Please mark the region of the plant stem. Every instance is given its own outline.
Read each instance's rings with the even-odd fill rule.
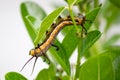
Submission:
[[[77,31],[78,34],[79,32],[79,30],[74,20],[72,10],[73,9],[69,8],[70,15],[74,24]],[[77,59],[77,61],[76,70],[80,69],[78,68],[79,66],[79,59]],[[72,80],[76,80],[78,71],[76,71],[75,74],[76,75],[75,78],[73,76]],[[79,56],[79,54],[77,55]],[[79,58],[80,57],[78,57],[78,58]]]
[[[76,68],[74,80],[78,80],[77,79],[79,75],[79,69],[81,62],[80,63],[81,57],[81,56],[79,52],[78,53],[76,65]],[[83,38],[81,38],[78,45],[80,46],[78,47],[83,46],[81,44],[83,40]]]
[[[72,7],[74,7],[69,5],[68,6],[69,9],[68,9],[73,22],[73,24],[74,24],[78,34],[79,30],[74,19],[74,15],[72,11]]]

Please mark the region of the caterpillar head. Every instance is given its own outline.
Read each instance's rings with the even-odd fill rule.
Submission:
[[[84,15],[79,13],[78,16],[79,19],[81,19],[85,20],[86,18]]]
[[[29,51],[29,55],[36,57],[42,56],[42,51],[38,48],[36,49],[32,49]]]

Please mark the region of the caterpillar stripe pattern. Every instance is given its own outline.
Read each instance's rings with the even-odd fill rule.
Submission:
[[[58,46],[54,45],[54,41],[59,32],[66,26],[69,25],[73,25],[73,22],[71,18],[70,17],[70,16],[65,17],[67,18],[61,18],[59,15],[58,20],[60,20],[56,23],[53,23],[51,26],[50,31],[46,31],[46,39],[42,42],[44,43],[42,43],[36,47],[34,49],[30,50],[29,54],[32,56],[26,63],[21,70],[22,72],[23,69],[30,60],[35,57],[36,58],[34,64],[32,71],[33,72],[35,65],[36,62],[38,57],[43,56],[47,59],[49,60],[47,56],[46,57],[46,53],[51,46],[52,46],[56,47],[57,51],[59,49]],[[84,26],[85,21],[89,21],[87,20],[86,20],[85,16],[84,16],[80,14],[79,15],[74,17],[74,19],[77,25],[81,25],[82,29],[82,33],[80,34],[82,34],[84,30],[87,34],[87,31],[85,27]]]

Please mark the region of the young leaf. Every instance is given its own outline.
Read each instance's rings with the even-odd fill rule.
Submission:
[[[85,24],[86,25],[84,25],[87,30],[90,28],[96,17],[98,13],[101,8],[102,7],[97,7],[99,8],[96,8],[90,12],[86,14],[86,20],[90,20],[92,22],[86,21]]]
[[[8,72],[5,76],[5,80],[29,80],[26,78],[20,74],[16,72]]]
[[[53,65],[50,65],[48,69],[44,69],[41,71],[40,71],[35,80],[55,80],[55,69]]]
[[[82,44],[79,44],[78,47],[78,53],[81,55],[78,57],[82,57],[85,52],[99,39],[101,35],[101,33],[100,32],[96,30],[96,31],[89,32],[85,38],[83,39]]]
[[[113,68],[111,60],[109,57],[110,56],[99,55],[88,59],[81,67],[80,70],[79,79],[82,80],[115,80],[115,77]]]
[[[59,15],[65,8],[66,7],[61,7],[57,9],[50,14],[45,18],[41,24],[41,25],[38,32],[37,36],[34,42],[35,46],[36,45],[40,42],[38,41],[41,41],[44,35],[44,34],[46,31],[50,26],[56,19]]]
[[[31,40],[32,38],[32,42],[35,40],[36,36],[36,31],[34,31],[35,29],[34,30],[35,26],[32,26],[26,18],[26,16],[32,15],[30,16],[32,16],[37,20],[39,21],[43,19],[46,15],[46,14],[42,8],[35,3],[30,1],[26,1],[28,2],[23,2],[20,6],[22,18],[24,22],[24,23],[29,35],[30,35]]]

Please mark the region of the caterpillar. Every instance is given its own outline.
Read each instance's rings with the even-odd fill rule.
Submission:
[[[51,26],[50,31],[46,31],[46,39],[42,42],[44,43],[38,44],[38,46],[31,50],[30,49],[29,55],[33,56],[24,64],[24,65],[21,70],[22,71],[24,67],[25,67],[27,63],[35,57],[35,60],[32,71],[33,72],[36,62],[38,58],[38,57],[43,56],[47,59],[49,60],[45,53],[46,53],[51,46],[56,47],[56,51],[57,50],[60,48],[58,46],[54,45],[54,41],[59,32],[66,26],[69,25],[73,25],[74,24],[70,16],[65,17],[67,18],[61,18],[59,15],[58,20],[60,20],[56,23],[53,23]],[[79,15],[74,17],[74,19],[77,25],[81,25],[82,29],[81,35],[82,33],[83,35],[83,31],[85,31],[87,34],[87,31],[85,27],[84,26],[85,21],[89,21],[90,20],[86,20],[85,16],[84,16],[80,14]]]

